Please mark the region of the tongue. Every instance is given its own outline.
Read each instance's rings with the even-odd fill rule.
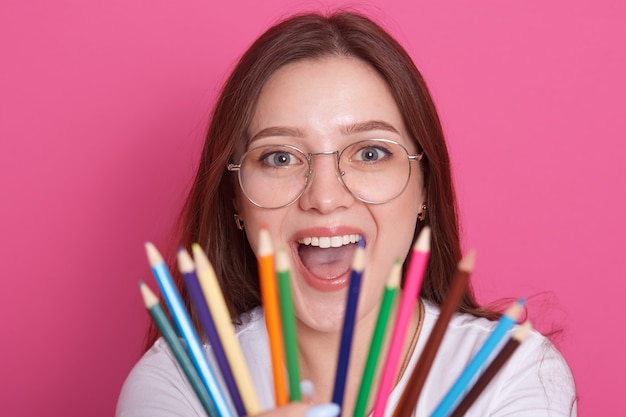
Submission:
[[[303,264],[312,274],[320,278],[332,279],[342,275],[350,269],[355,248],[354,243],[336,248],[328,248],[322,249],[318,247],[307,245],[300,245],[299,252],[300,257]]]

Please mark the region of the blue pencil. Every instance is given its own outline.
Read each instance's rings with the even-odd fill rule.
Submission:
[[[197,276],[193,260],[190,255],[184,248],[180,248],[178,252],[178,263],[179,269],[182,274],[192,302],[199,319],[201,325],[210,343],[223,378],[238,415],[241,417],[247,415],[239,390],[237,386],[220,338]]]
[[[338,359],[336,373],[335,383],[333,393],[332,402],[342,407],[350,353],[357,308],[361,279],[365,262],[364,243],[363,239],[361,239],[355,252],[353,260],[347,300]]]
[[[479,372],[496,348],[519,318],[523,310],[525,299],[521,299],[507,309],[490,335],[469,363],[445,396],[431,415],[431,417],[447,417],[469,387],[473,379]]]
[[[215,377],[186,309],[169,271],[159,252],[154,245],[148,242],[146,245],[147,256],[153,272],[180,335],[185,341],[192,361],[198,372],[205,387],[209,393],[215,409],[220,417],[233,417],[233,415]]]

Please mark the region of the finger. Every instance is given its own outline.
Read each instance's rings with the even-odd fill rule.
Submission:
[[[299,402],[294,402],[259,414],[255,414],[254,417],[292,417],[305,416],[306,412],[310,408],[310,405]]]
[[[305,417],[338,417],[341,410],[340,406],[334,403],[328,403],[326,404],[322,404],[312,407],[306,412]]]
[[[302,395],[302,402],[309,404],[313,404],[314,390],[314,386],[312,382],[308,380],[303,380],[300,384],[301,391]]]

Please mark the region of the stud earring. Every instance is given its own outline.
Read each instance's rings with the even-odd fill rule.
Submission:
[[[417,220],[421,222],[425,220],[427,207],[425,203],[423,203],[420,208],[420,210],[417,214]]]
[[[236,212],[234,215],[234,217],[236,225],[239,230],[244,230],[245,226],[244,227],[244,222],[239,216]]]

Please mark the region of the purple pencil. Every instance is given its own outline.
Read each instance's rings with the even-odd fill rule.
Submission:
[[[198,315],[199,320],[210,343],[227,388],[238,415],[242,417],[246,415],[246,411],[232,372],[230,367],[212,316],[209,309],[197,276],[194,263],[190,255],[184,248],[180,248],[178,252],[178,265],[188,290],[195,310]]]

